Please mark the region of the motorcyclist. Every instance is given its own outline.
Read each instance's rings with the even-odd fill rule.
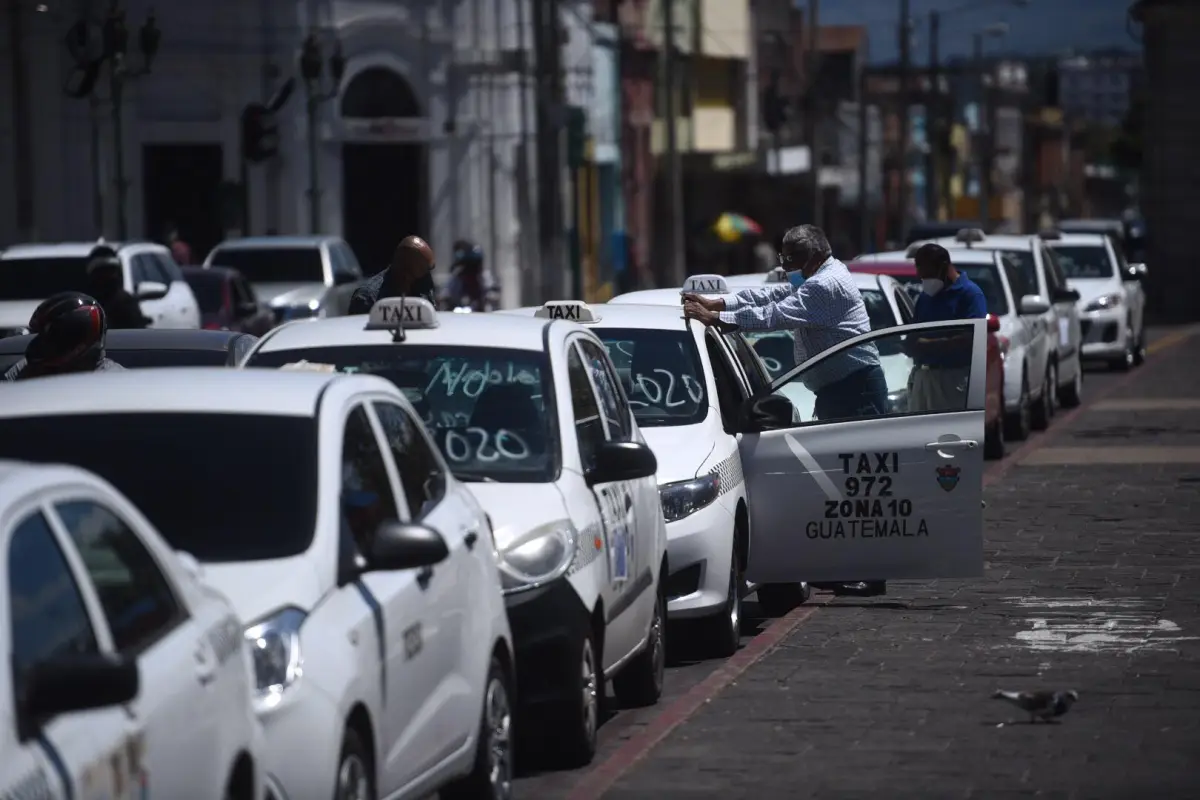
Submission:
[[[105,311],[109,327],[116,329],[135,329],[147,327],[152,321],[142,314],[139,302],[124,287],[124,277],[122,265],[115,251],[106,245],[99,245],[90,252],[87,268],[87,289]]]
[[[479,312],[495,310],[499,306],[498,299],[499,288],[495,283],[491,275],[485,268],[483,251],[481,247],[467,240],[458,240],[454,245],[454,253],[450,278],[442,294],[442,309],[449,310],[463,308]]]
[[[34,337],[27,346],[24,358],[12,366],[3,376],[3,381],[14,381],[46,376],[79,372],[118,370],[125,369],[106,357],[104,348],[107,329],[106,316],[102,306],[92,297],[78,292],[65,292],[53,296],[41,303],[33,313],[28,326]]]

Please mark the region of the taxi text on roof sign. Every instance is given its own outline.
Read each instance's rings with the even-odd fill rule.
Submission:
[[[433,328],[438,326],[436,310],[430,302],[422,298],[402,297],[381,299],[372,306],[365,330],[380,330],[393,331],[400,329]]]
[[[681,293],[709,294],[728,294],[730,290],[723,276],[713,274],[698,275],[690,276],[685,280]]]
[[[565,300],[567,301],[548,301],[534,313],[536,317],[555,320],[566,320],[584,324],[598,322],[601,318],[589,305],[581,301]]]

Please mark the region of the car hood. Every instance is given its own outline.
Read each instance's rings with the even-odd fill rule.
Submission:
[[[0,328],[14,328],[27,326],[34,311],[43,301],[39,300],[29,301],[6,301],[0,302]]]
[[[299,306],[306,305],[313,300],[322,300],[327,287],[322,283],[253,283],[252,287],[257,297],[263,302],[271,306]]]
[[[1118,282],[1112,279],[1071,279],[1069,283],[1070,287],[1076,289],[1080,295],[1078,304],[1081,309],[1101,296],[1119,292],[1121,288]]]
[[[552,483],[492,483],[472,482],[467,485],[492,522],[494,536],[497,547],[502,549],[517,536],[538,526],[568,517],[564,499],[558,487]]]
[[[714,450],[712,431],[706,431],[706,424],[696,425],[647,427],[640,427],[643,437],[654,453],[658,462],[656,479],[659,485],[693,479],[709,459]]]
[[[310,561],[304,555],[290,558],[249,562],[201,564],[199,579],[205,584],[223,593],[230,601],[239,617],[247,624],[253,623],[285,607],[295,607],[307,612],[311,610],[323,593],[320,578]]]

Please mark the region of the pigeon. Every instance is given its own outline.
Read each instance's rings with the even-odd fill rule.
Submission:
[[[1079,696],[1076,690],[1058,691],[1016,692],[997,690],[991,698],[1004,700],[1030,714],[1030,722],[1047,721],[1065,715]]]

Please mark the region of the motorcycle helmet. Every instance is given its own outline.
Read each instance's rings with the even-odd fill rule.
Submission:
[[[27,347],[25,355],[30,370],[40,372],[67,372],[94,367],[102,357],[107,327],[106,316],[100,304],[91,296],[77,292],[65,292],[53,296],[39,305],[32,315],[28,326],[34,337]]]
[[[482,264],[483,260],[483,251],[480,246],[465,240],[460,240],[455,243],[454,250],[454,262],[456,265],[469,266],[477,266]]]

